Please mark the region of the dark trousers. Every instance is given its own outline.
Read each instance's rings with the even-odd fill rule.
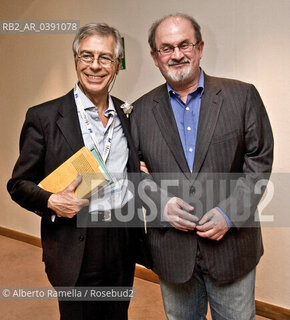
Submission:
[[[103,287],[131,287],[133,283],[135,265],[133,262],[131,249],[132,245],[130,242],[128,231],[127,229],[109,228],[88,228],[87,233],[86,244],[81,271],[76,286]],[[129,301],[95,301],[59,301],[59,305],[61,320],[124,320],[128,319],[128,314]]]

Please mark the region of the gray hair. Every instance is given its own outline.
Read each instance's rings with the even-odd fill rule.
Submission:
[[[194,18],[188,15],[180,13],[175,13],[177,14],[171,14],[164,17],[154,22],[149,30],[148,42],[152,51],[156,51],[156,47],[155,38],[156,31],[159,25],[165,20],[172,17],[173,18],[178,17],[183,18],[187,20],[191,23],[194,30],[195,30],[195,35],[197,43],[198,42],[202,41],[201,29],[200,26]]]
[[[80,42],[88,36],[97,35],[105,37],[106,36],[111,36],[114,38],[115,42],[115,54],[118,60],[120,61],[123,55],[123,50],[122,39],[120,34],[118,30],[104,23],[90,23],[81,27],[78,31],[75,37],[73,42],[72,47],[73,52],[75,61],[77,61],[79,48],[80,46]]]

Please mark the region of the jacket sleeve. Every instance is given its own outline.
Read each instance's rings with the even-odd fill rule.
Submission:
[[[236,227],[247,226],[255,226],[257,222],[255,218],[256,209],[266,187],[271,172],[273,159],[273,137],[270,123],[264,106],[261,98],[258,92],[254,86],[250,85],[247,94],[244,113],[244,156],[242,172],[242,176],[237,179],[233,189],[229,197],[219,203],[218,207],[222,209],[227,215]],[[257,192],[256,187],[263,181],[263,192]]]
[[[54,212],[47,208],[47,201],[51,194],[51,193],[44,190],[38,187],[38,183],[44,178],[45,144],[45,137],[40,118],[38,117],[36,108],[30,108],[27,113],[25,121],[21,132],[20,141],[20,154],[13,171],[12,177],[8,182],[7,187],[12,199],[25,209],[32,211],[46,219],[50,219]]]

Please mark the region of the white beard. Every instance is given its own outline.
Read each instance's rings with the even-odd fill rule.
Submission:
[[[171,67],[168,67],[168,73],[167,75],[169,79],[173,82],[182,82],[186,80],[192,76],[193,72],[192,66],[190,65],[189,65],[186,67],[179,71],[179,70],[174,71],[169,68]]]

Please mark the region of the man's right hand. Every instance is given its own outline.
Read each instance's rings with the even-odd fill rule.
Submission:
[[[164,216],[167,221],[175,228],[179,230],[184,231],[194,230],[196,226],[196,222],[198,221],[198,218],[192,214],[187,211],[193,211],[194,207],[190,205],[186,202],[180,198],[176,197],[172,197],[166,204],[164,210]]]
[[[72,218],[84,207],[89,205],[89,200],[85,199],[81,199],[77,198],[75,194],[75,190],[81,182],[83,178],[79,174],[76,179],[68,186],[62,191],[51,195],[48,200],[48,208],[54,211],[58,217]]]

